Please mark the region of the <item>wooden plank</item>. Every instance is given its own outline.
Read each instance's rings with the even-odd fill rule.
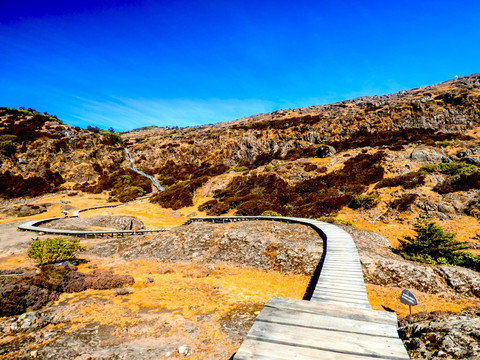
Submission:
[[[355,292],[349,291],[351,292],[340,290],[342,291],[338,291],[329,289],[321,288],[323,289],[319,289],[312,294],[312,297],[320,297],[324,295],[334,297],[340,301],[344,299],[352,298],[355,299],[355,298],[359,299],[368,300],[368,297],[366,292]]]
[[[351,354],[404,359],[407,354],[402,342],[399,338],[375,337],[359,334],[345,333],[320,329],[309,329],[307,337],[304,330],[296,326],[275,324],[273,325],[255,321],[247,336],[248,339],[286,344],[291,344],[297,347],[325,350]]]
[[[347,303],[356,304],[366,305],[370,307],[370,304],[367,298],[356,297],[350,297],[344,296],[340,297],[338,296],[325,294],[323,295],[318,295],[314,294],[311,299],[311,301],[330,301],[334,303],[337,302],[343,302]]]
[[[328,293],[332,293],[340,295],[345,294],[349,294],[368,295],[364,286],[356,288],[341,287],[334,285],[322,284],[322,286],[315,289],[315,293],[320,288],[324,291]]]
[[[340,318],[330,315],[314,314],[290,310],[282,310],[266,307],[260,312],[255,321],[264,321],[268,322],[294,325],[305,328],[305,334],[307,334],[308,328],[316,328],[320,329],[344,332],[360,333],[371,336],[391,337],[396,338],[398,334],[396,326],[391,325],[374,323],[367,321]]]
[[[356,309],[352,309],[351,307],[337,306],[333,305],[293,299],[278,297],[274,297],[268,301],[265,306],[281,309],[291,310],[310,313],[327,315],[342,318],[347,318],[355,320],[361,320],[384,324],[392,324],[396,326],[397,322],[397,318],[395,313],[379,311]]]
[[[318,285],[325,284],[329,284],[334,285],[340,288],[352,288],[361,289],[365,287],[364,283],[363,278],[343,278],[331,276],[324,276],[326,277],[321,277],[317,284]]]
[[[327,350],[313,349],[297,347],[289,345],[260,341],[252,339],[247,339],[242,345],[235,355],[233,360],[293,360],[295,359],[310,360],[371,360],[376,359],[369,356],[355,355],[329,351]]]

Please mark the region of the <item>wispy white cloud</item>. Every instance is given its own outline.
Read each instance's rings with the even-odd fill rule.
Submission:
[[[74,110],[73,118],[70,122],[74,125],[84,126],[89,125],[94,125],[102,127],[112,127],[116,130],[126,130],[147,125],[168,126],[190,126],[234,120],[246,116],[272,111],[274,106],[272,102],[253,99],[203,99],[195,100],[187,99],[159,100],[143,99],[125,99],[113,98],[107,101],[99,101],[82,98],[78,98],[78,103],[82,105]]]

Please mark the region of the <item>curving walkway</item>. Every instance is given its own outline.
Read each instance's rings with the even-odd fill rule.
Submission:
[[[202,217],[192,218],[184,224],[201,221],[219,223],[259,220],[263,220],[302,224],[312,227],[323,240],[323,255],[311,279],[304,300],[275,297],[268,301],[256,319],[243,343],[233,358],[235,360],[348,359],[356,360],[367,359],[387,359],[400,360],[409,359],[408,353],[398,335],[396,314],[387,312],[372,310],[369,303],[358,253],[352,238],[347,232],[332,224],[305,218],[248,216],[249,217]],[[19,229],[60,235],[81,236],[86,237],[132,235],[134,231],[81,231],[44,228],[37,225],[60,218],[52,218],[33,221],[20,225]],[[167,229],[152,229],[150,230],[138,230],[137,234],[162,231]],[[99,208],[95,207],[81,211]],[[106,205],[112,207],[118,205]]]
[[[57,229],[42,227],[38,225],[64,218],[58,217],[50,218],[30,221],[18,226],[18,230],[25,231],[30,231],[47,234],[68,236],[72,236],[88,238],[105,237],[116,237],[132,235],[140,235],[148,233],[166,231],[169,229],[141,229],[136,231],[130,230],[123,230],[105,231],[101,230],[97,231],[75,230]],[[116,207],[123,204],[116,204],[114,205],[105,205],[82,209],[78,210],[79,213],[91,210]]]
[[[322,237],[324,244],[324,252],[317,270],[312,278],[310,293],[307,300],[298,300],[276,297],[271,299],[257,317],[245,340],[233,358],[235,360],[344,359],[391,359],[398,360],[409,359],[408,353],[398,335],[396,314],[371,310],[366,291],[359,256],[354,243],[350,235],[335,225],[310,219],[282,217],[218,217],[214,218],[194,218],[189,221],[225,222],[255,220],[269,220],[303,224],[311,227]]]

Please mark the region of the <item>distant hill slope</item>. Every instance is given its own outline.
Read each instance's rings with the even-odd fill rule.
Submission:
[[[66,189],[76,188],[97,192],[117,188],[113,198],[129,198],[137,196],[138,191],[129,191],[126,186],[144,186],[146,191],[151,191],[151,185],[136,174],[128,171],[127,164],[122,168],[122,163],[128,164],[123,149],[123,141],[120,136],[103,131],[97,133],[63,124],[56,118],[30,111],[5,108],[0,108],[0,198],[11,198],[37,196],[46,193]]]
[[[257,215],[266,210],[273,210],[285,215],[310,217],[333,216],[346,211],[352,211],[368,221],[396,221],[403,213],[430,211],[439,219],[446,220],[461,216],[478,216],[480,205],[474,201],[480,185],[476,164],[480,166],[478,134],[480,130],[480,73],[425,87],[383,96],[363,97],[328,105],[278,111],[220,124],[183,129],[161,129],[125,134],[124,138],[139,168],[159,179],[162,184],[171,186],[167,191],[156,195],[152,200],[165,207],[180,208],[192,205],[199,188],[210,200],[199,208],[212,215],[236,212],[243,215]],[[443,168],[434,168],[434,163],[452,163]]]
[[[124,133],[122,137],[134,159],[137,168],[155,177],[169,189],[152,197],[152,201],[168,208],[179,209],[197,204],[204,213],[215,215],[230,213],[257,215],[268,209],[287,215],[310,217],[333,216],[351,211],[367,221],[396,221],[404,215],[428,211],[444,221],[458,217],[477,217],[480,213],[480,203],[475,200],[480,188],[480,181],[476,165],[480,165],[478,134],[480,130],[480,73],[425,87],[389,95],[364,97],[328,105],[278,111],[214,125],[179,129],[156,128]],[[127,200],[149,190],[147,181],[128,171],[129,164],[116,137],[73,128],[40,116],[7,113],[4,109],[0,114],[0,136],[16,136],[14,154],[7,145],[2,153],[1,176],[13,182],[12,175],[41,176],[54,185],[36,192],[75,189],[93,192],[113,189],[112,199]],[[21,196],[21,191],[11,194],[12,188],[0,188],[4,197]],[[432,166],[441,162],[451,164],[440,168]]]
[[[125,134],[124,138],[134,149],[138,157],[142,157],[150,170],[162,176],[162,168],[168,160],[180,164],[191,164],[196,167],[204,163],[217,164],[221,163],[231,166],[244,162],[253,163],[265,163],[267,159],[284,157],[297,158],[304,154],[311,154],[317,144],[329,144],[338,149],[344,149],[366,145],[390,145],[431,138],[435,140],[440,138],[434,132],[449,133],[453,137],[478,124],[480,116],[480,73],[425,87],[389,95],[364,97],[323,106],[313,106],[305,108],[282,110],[216,125],[174,130],[159,129],[143,132]]]

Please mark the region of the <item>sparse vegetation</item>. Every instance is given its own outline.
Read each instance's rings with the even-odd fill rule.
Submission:
[[[269,210],[267,210],[263,212],[260,216],[283,216],[279,213],[274,211]]]
[[[466,244],[459,241],[455,240],[455,234],[447,231],[433,221],[426,215],[420,215],[413,227],[416,233],[415,237],[407,236],[400,240],[400,246],[396,251],[406,259],[431,264],[457,265],[471,268],[477,271],[480,271],[480,257],[467,252],[461,252],[469,247]]]
[[[76,239],[52,238],[46,238],[48,239],[34,241],[27,251],[27,256],[40,264],[46,264],[55,263],[68,260],[73,260],[78,252],[86,250],[86,248],[80,245],[79,241]]]
[[[193,197],[195,190],[204,184],[208,180],[209,176],[205,176],[192,180],[182,181],[165,189],[166,191],[160,192],[153,196],[150,200],[152,203],[156,203],[166,208],[171,208],[175,210],[193,205]]]
[[[355,227],[354,223],[351,221],[333,217],[322,216],[322,217],[317,218],[317,220],[329,223],[336,223],[344,225],[351,226]]]
[[[425,175],[429,173],[440,173],[450,175],[463,175],[468,176],[474,174],[478,172],[478,167],[474,165],[463,163],[465,162],[450,162],[448,163],[440,163],[422,166],[419,171],[419,175]]]
[[[102,136],[102,142],[103,144],[112,146],[115,145],[123,145],[123,140],[121,136],[117,133],[112,132],[105,130],[99,130],[99,132]]]
[[[410,172],[406,174],[394,177],[386,178],[383,179],[376,184],[375,188],[379,188],[400,186],[406,189],[411,189],[424,184],[425,180],[425,174],[415,171],[413,172]]]
[[[17,147],[17,143],[18,137],[14,135],[0,135],[0,154],[2,154],[8,157],[9,157],[15,154]]]
[[[58,172],[53,172],[50,170],[46,170],[43,174],[43,176],[33,176],[25,178],[21,175],[15,175],[8,171],[0,174],[0,194],[6,198],[32,197],[57,191],[60,185],[64,183],[64,180]]]
[[[436,185],[433,190],[441,194],[450,193],[458,191],[467,191],[473,189],[480,189],[480,172],[476,172],[470,175],[461,175],[446,179],[445,181],[440,184]]]
[[[235,177],[223,190],[217,191],[215,196],[219,203],[223,203],[222,210],[226,212],[230,209],[235,209],[238,215],[258,215],[267,210],[271,210],[289,216],[316,217],[335,214],[343,207],[349,204],[355,195],[359,195],[366,191],[369,184],[375,183],[383,178],[384,170],[380,163],[384,157],[384,152],[378,152],[371,154],[360,154],[346,161],[342,169],[301,182],[295,186],[289,184],[274,174],[269,173]],[[217,211],[220,207],[217,205],[206,211],[210,215],[214,215],[213,211]]]
[[[348,206],[353,209],[371,209],[377,206],[379,202],[379,194],[377,193],[373,193],[371,194],[362,194],[354,195],[352,200]]]
[[[243,172],[248,170],[248,167],[244,166],[237,166],[239,167],[235,167],[230,169],[226,171],[226,173],[235,172]]]
[[[395,210],[402,212],[406,211],[410,209],[412,204],[413,204],[418,197],[418,194],[412,193],[408,193],[410,194],[404,194],[399,198],[394,200],[390,203],[390,207]]]

